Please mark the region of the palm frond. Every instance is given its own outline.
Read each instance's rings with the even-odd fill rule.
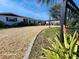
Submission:
[[[44,3],[49,4],[50,2],[50,0],[38,0],[38,2],[44,4]]]

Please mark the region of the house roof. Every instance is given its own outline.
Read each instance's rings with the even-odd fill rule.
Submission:
[[[22,16],[12,13],[0,13],[0,15],[7,16],[14,16],[24,18],[28,18],[23,16]]]
[[[40,21],[45,21],[43,20],[39,20],[28,17],[24,16],[21,16],[17,14],[13,13],[3,12],[4,13],[0,13],[1,16],[14,16],[23,18],[27,19]]]

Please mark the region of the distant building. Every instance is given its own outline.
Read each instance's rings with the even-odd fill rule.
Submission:
[[[48,24],[53,25],[59,25],[60,23],[60,21],[58,20],[49,20],[51,21],[47,20],[46,23],[46,25],[50,25]]]

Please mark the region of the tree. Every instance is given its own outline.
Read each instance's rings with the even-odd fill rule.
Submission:
[[[61,5],[59,4],[54,5],[50,10],[50,13],[53,18],[59,19],[61,16]]]
[[[55,3],[54,7],[53,5],[51,9],[50,7],[49,13],[50,11],[50,16],[53,18],[59,19],[61,15],[61,13],[60,15],[61,11],[60,13],[61,5],[56,3],[57,1],[58,0],[39,0],[37,1],[42,3],[42,4],[46,3],[47,5],[50,4],[51,1],[53,2],[51,3]]]

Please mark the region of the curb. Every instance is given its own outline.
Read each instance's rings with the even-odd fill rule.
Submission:
[[[42,30],[38,33],[36,35],[33,39],[29,45],[29,46],[26,52],[25,53],[25,57],[24,55],[23,59],[29,59],[29,56],[33,45],[35,40],[42,31],[48,28],[48,27]]]

